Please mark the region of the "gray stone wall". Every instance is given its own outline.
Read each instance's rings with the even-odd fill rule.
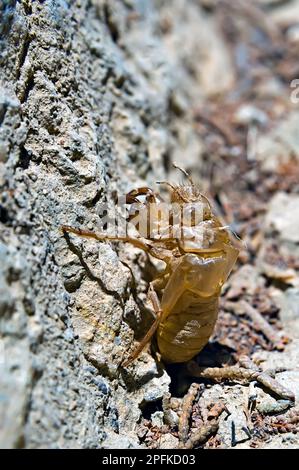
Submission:
[[[293,48],[298,46],[299,1],[255,0],[265,9],[260,10],[243,0],[55,0],[0,0],[0,447],[53,448],[84,448],[177,447],[180,440],[163,425],[161,399],[169,389],[171,378],[160,363],[146,349],[129,369],[119,367],[136,339],[141,339],[153,318],[146,306],[146,289],[154,268],[142,251],[127,245],[97,242],[72,235],[64,236],[60,229],[63,224],[97,231],[102,204],[114,207],[117,195],[142,185],[152,186],[155,181],[181,179],[171,168],[172,160],[190,170],[204,192],[208,189],[231,202],[236,221],[229,216],[227,223],[240,228],[237,211],[241,208],[241,233],[251,248],[240,253],[240,265],[244,264],[228,282],[239,287],[245,271],[251,302],[256,288],[262,286],[266,295],[277,306],[277,318],[291,339],[284,351],[275,351],[262,337],[265,348],[251,348],[250,332],[257,333],[250,319],[239,318],[232,323],[232,313],[220,312],[214,339],[236,351],[240,341],[265,370],[278,370],[276,378],[296,395],[295,417],[287,416],[288,420],[298,419],[298,231],[294,215],[298,196],[280,191],[298,192],[287,172],[282,173],[285,183],[279,179],[280,165],[298,157],[298,109],[290,104],[289,70],[297,70]],[[260,420],[256,421],[251,437],[246,434],[244,408],[248,402],[248,386],[236,384],[209,384],[200,398],[198,408],[204,414],[209,404],[224,401],[231,415],[221,417],[217,436],[206,446],[239,447],[298,447],[298,434],[261,434]],[[263,125],[257,139],[255,168],[245,174],[242,169],[246,148],[246,127],[249,122],[258,122],[262,116]],[[290,284],[286,284],[284,265],[266,265],[264,257],[276,236],[280,247],[287,241],[286,253],[293,256],[294,269],[288,270]],[[282,412],[284,406],[257,386],[257,410],[267,426],[267,413]],[[276,50],[284,52],[282,67],[275,70]],[[184,392],[186,383],[179,375],[176,391]],[[254,205],[262,208],[255,223]],[[205,122],[194,119],[196,109]],[[277,216],[277,209],[285,217],[282,224]],[[280,281],[265,286],[266,278]],[[251,239],[260,225],[259,238]],[[231,324],[230,338],[223,338]],[[247,58],[259,51],[252,63]]]
[[[97,226],[99,205],[104,202],[115,203],[106,197],[116,191],[123,193],[136,186],[163,178],[170,154],[181,156],[185,150],[200,153],[190,121],[189,105],[193,100],[189,87],[197,77],[181,64],[192,54],[193,35],[188,31],[188,15],[198,7],[186,7],[186,19],[177,13],[184,5],[180,2],[168,11],[169,2],[84,0],[4,1],[0,3],[1,34],[0,85],[0,174],[1,196],[0,239],[1,389],[0,412],[1,419],[0,442],[1,447],[126,447],[139,445],[136,433],[136,423],[140,415],[140,405],[159,399],[168,387],[169,378],[147,353],[132,375],[121,375],[118,367],[134,336],[134,329],[141,336],[144,325],[137,299],[145,300],[146,283],[141,280],[140,266],[145,265],[145,257],[137,251],[70,237],[66,239],[59,230],[61,223],[93,229]],[[191,48],[174,42],[176,27],[181,27]],[[138,281],[138,295],[132,293],[132,275],[126,264],[131,266]],[[197,86],[193,93],[200,93]]]

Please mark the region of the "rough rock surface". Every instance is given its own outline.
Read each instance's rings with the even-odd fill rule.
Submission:
[[[209,132],[199,138],[200,124],[194,120],[194,108],[204,111],[208,100],[227,95],[236,98],[241,129],[252,117],[262,128],[256,156],[265,171],[277,171],[276,165],[289,163],[290,151],[298,157],[297,110],[285,120],[278,104],[273,113],[278,125],[264,131],[269,112],[246,110],[240,101],[241,92],[251,86],[252,76],[241,81],[251,68],[240,60],[241,52],[227,46],[219,27],[226,10],[213,15],[216,1],[162,0],[3,0],[0,7],[0,447],[53,448],[132,448],[146,445],[138,425],[154,416],[158,428],[162,398],[169,389],[171,378],[163,366],[145,350],[131,368],[124,371],[119,366],[132,344],[135,335],[140,338],[151,320],[151,313],[144,306],[148,275],[146,257],[136,249],[63,235],[59,228],[63,224],[94,230],[98,227],[102,205],[114,206],[116,195],[141,185],[151,185],[157,180],[178,178],[169,165],[174,160],[199,177],[215,173],[215,191],[236,175],[225,159],[217,161],[215,172],[209,158],[218,152],[228,158],[237,158],[241,151],[224,124],[208,121]],[[298,395],[298,310],[297,305],[298,283],[293,282],[286,291],[277,289],[273,295],[281,309],[282,326],[289,332],[297,331],[293,340],[283,352],[269,350],[257,352],[266,369],[283,364],[288,368],[277,377]],[[221,418],[218,436],[221,447],[249,447],[242,410],[247,399],[247,386],[209,384],[201,401],[224,399],[231,412],[230,419]],[[248,296],[264,288],[264,272],[246,263],[245,255],[243,277]],[[298,445],[298,437],[290,433],[270,438],[263,446],[292,447]],[[178,438],[169,432],[158,437],[161,449],[178,446]],[[268,80],[265,100],[282,95],[282,85]],[[267,229],[282,231],[288,227],[289,219],[277,227],[277,221]],[[236,15],[238,23],[233,33],[245,30],[243,20]],[[281,239],[298,244],[295,231]],[[250,196],[252,213],[263,211]],[[278,25],[277,11],[284,7],[280,5],[271,14]],[[253,40],[267,41],[260,32]],[[242,86],[235,92],[237,74]],[[262,82],[259,87],[254,96],[262,95]],[[231,434],[232,423],[236,427],[234,440]],[[237,110],[229,108],[224,119]],[[274,0],[259,2],[268,5],[275,4]],[[255,177],[254,168],[247,178]],[[260,402],[267,398],[260,393]],[[233,67],[233,57],[239,64]]]
[[[135,334],[129,325],[136,327],[140,321],[139,307],[131,293],[132,277],[130,270],[122,261],[131,256],[132,265],[136,260],[136,249],[118,258],[111,245],[63,237],[59,230],[60,224],[96,228],[98,208],[114,190],[122,193],[144,182],[145,174],[148,182],[164,177],[164,165],[170,148],[174,146],[178,152],[195,141],[192,127],[185,124],[190,140],[174,136],[171,126],[188,119],[188,86],[196,79],[181,66],[183,77],[177,76],[176,69],[183,57],[175,56],[169,62],[156,6],[149,0],[124,1],[86,0],[68,2],[56,0],[18,2],[11,0],[0,4],[1,31],[0,104],[1,261],[0,298],[1,328],[1,432],[0,445],[6,447],[62,447],[137,446],[136,425],[141,412],[140,405],[159,400],[167,389],[170,379],[145,352],[133,376],[119,374],[118,367]],[[186,18],[183,23],[190,39]],[[141,283],[141,291],[147,287]]]
[[[75,240],[71,250],[58,228],[62,223],[92,227],[96,218],[97,202],[102,200],[107,189],[126,189],[134,178],[142,178],[151,164],[148,156],[151,134],[165,122],[171,89],[163,64],[163,54],[155,54],[160,42],[151,39],[151,31],[155,24],[154,13],[149,2],[138,2],[134,8],[136,18],[129,19],[132,9],[128,2],[117,2],[116,14],[107,2],[66,2],[62,1],[28,2],[2,2],[1,45],[1,186],[2,190],[1,221],[1,369],[1,447],[99,447],[109,434],[123,437],[123,447],[136,445],[134,431],[140,412],[139,406],[150,382],[160,375],[153,363],[150,371],[139,371],[140,381],[145,381],[138,397],[131,398],[128,389],[129,377],[117,380],[117,366],[133,335],[123,317],[138,307],[129,295],[131,273],[118,259],[112,248]],[[135,35],[143,29],[145,33],[142,37],[148,52],[147,62],[142,66],[142,54],[136,54]],[[82,264],[79,252],[89,268],[88,275]],[[160,385],[160,396],[167,380]]]

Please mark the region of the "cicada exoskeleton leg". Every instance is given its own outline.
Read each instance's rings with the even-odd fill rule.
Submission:
[[[111,236],[104,234],[98,234],[92,231],[84,230],[76,228],[70,226],[62,225],[61,230],[65,233],[72,233],[80,237],[85,238],[90,238],[99,241],[117,241],[130,243],[136,247],[141,249],[149,253],[151,247],[145,243],[142,239],[129,237],[123,237]]]
[[[153,281],[150,285],[148,292],[148,298],[151,302],[155,315],[155,319],[148,331],[141,341],[136,349],[130,354],[129,358],[122,363],[122,367],[126,367],[133,361],[137,358],[144,348],[150,341],[155,333],[159,325],[162,315],[162,311],[159,298],[153,286]]]
[[[135,238],[127,236],[126,237],[112,236],[104,234],[99,234],[95,232],[72,227],[66,225],[62,225],[61,229],[63,233],[72,233],[80,237],[85,238],[90,238],[99,241],[114,241],[118,242],[129,243],[138,248],[146,252],[156,258],[166,262],[170,259],[171,255],[171,250],[164,249],[151,244],[151,242],[144,239],[140,237]]]
[[[142,187],[133,190],[126,194],[126,202],[129,206],[128,213],[126,221],[133,224],[139,233],[143,232],[143,236],[146,238],[150,238],[151,228],[152,212],[157,205],[162,202],[162,198],[158,195],[153,192],[154,191],[147,187]]]
[[[127,204],[131,204],[140,202],[137,197],[144,196],[145,196],[145,198],[146,202],[150,202],[156,203],[158,198],[159,200],[161,196],[157,196],[149,187],[142,187],[135,189],[126,194],[126,202]]]
[[[169,251],[155,247],[141,239],[126,237],[115,237],[102,234],[98,234],[94,232],[80,229],[64,225],[61,228],[64,233],[71,233],[84,238],[90,238],[99,241],[116,241],[127,242],[140,249],[141,249],[155,257],[162,260],[167,260],[169,257]],[[168,273],[168,267],[156,280],[151,282],[148,292],[148,297],[152,304],[155,315],[155,319],[152,325],[136,349],[122,365],[125,367],[130,364],[133,360],[137,358],[140,353],[151,339],[155,333],[158,327],[162,314],[162,312],[159,299],[154,287],[161,288],[162,284],[165,284],[165,277]]]

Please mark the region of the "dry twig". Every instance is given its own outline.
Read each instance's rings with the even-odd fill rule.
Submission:
[[[189,392],[185,396],[183,400],[182,410],[179,421],[179,438],[182,443],[185,443],[188,437],[189,430],[190,428],[189,423],[192,411],[193,404],[199,391],[203,387],[199,384],[195,384],[195,383],[190,386]]]
[[[245,300],[241,300],[238,302],[230,302],[226,304],[226,308],[232,309],[235,314],[240,315],[246,314],[252,321],[253,326],[256,331],[262,332],[265,337],[274,345],[277,350],[283,350],[288,339],[280,336],[278,332],[274,330],[274,329],[260,313]]]
[[[256,370],[252,370],[237,366],[229,366],[221,368],[201,367],[194,361],[190,361],[187,366],[188,370],[193,376],[205,378],[218,381],[219,380],[244,381],[248,382],[253,381],[257,381],[275,394],[284,399],[294,402],[295,398],[293,393],[281,385],[281,384],[264,372],[260,372]]]

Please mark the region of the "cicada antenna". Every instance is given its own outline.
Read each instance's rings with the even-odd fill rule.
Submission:
[[[166,185],[170,187],[174,192],[176,189],[176,187],[170,183],[166,181],[156,181],[156,184],[162,185]]]
[[[211,208],[211,204],[209,200],[206,196],[201,193],[200,194],[200,195],[207,203],[210,208]]]
[[[191,184],[192,185],[194,185],[194,182],[190,174],[184,169],[179,166],[174,162],[173,163],[174,168],[175,168],[181,171],[187,178]],[[211,205],[207,197],[200,193],[200,196],[206,201],[209,206],[210,208],[211,206]]]
[[[178,192],[179,188],[180,187],[177,187],[168,182],[164,181],[156,181],[157,184],[163,184],[169,186],[174,192]],[[180,193],[180,198],[186,203],[188,203],[189,202],[187,198],[186,198],[181,194]]]
[[[179,166],[174,162],[173,163],[173,167],[179,170],[185,175],[192,185],[194,184],[194,183],[190,174],[184,169]]]

